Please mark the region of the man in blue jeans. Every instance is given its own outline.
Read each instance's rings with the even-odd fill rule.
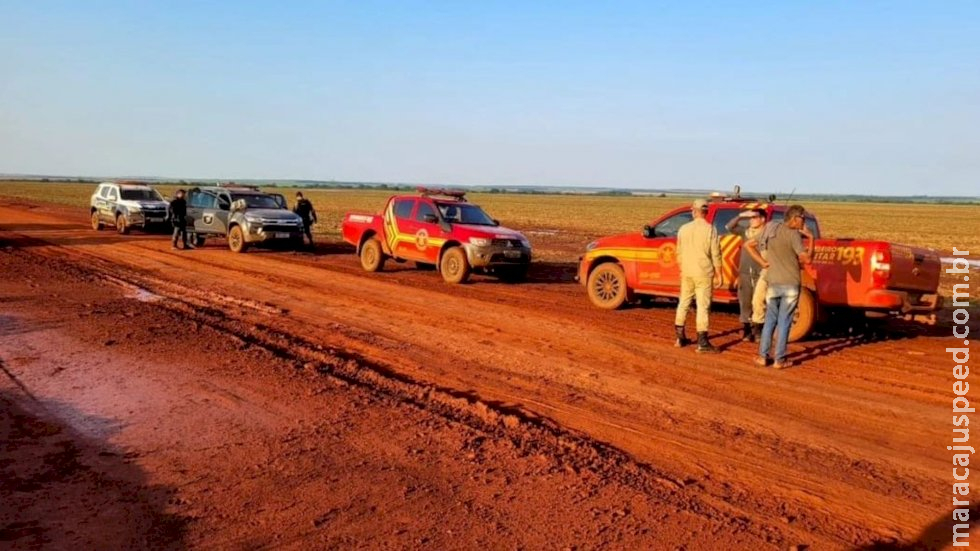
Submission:
[[[755,360],[756,365],[764,367],[769,363],[773,332],[777,331],[775,352],[772,357],[774,369],[781,369],[790,365],[785,358],[789,332],[799,300],[801,281],[801,265],[811,261],[815,241],[805,230],[805,209],[799,205],[793,205],[786,210],[783,223],[769,222],[759,238],[748,243],[749,252],[766,271],[767,284],[765,321],[760,338],[759,356]],[[808,247],[803,247],[802,236],[810,237]],[[760,254],[760,250],[766,251],[765,258]]]

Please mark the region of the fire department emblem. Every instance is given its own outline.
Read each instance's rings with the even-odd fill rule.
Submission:
[[[671,243],[666,243],[659,248],[660,256],[660,263],[663,265],[667,265],[674,264],[676,260],[676,248],[675,244]]]
[[[427,248],[429,235],[426,229],[420,229],[416,234],[416,245],[419,250],[424,250]]]
[[[206,224],[211,224],[213,221],[213,214],[204,214],[203,217],[203,222]]]

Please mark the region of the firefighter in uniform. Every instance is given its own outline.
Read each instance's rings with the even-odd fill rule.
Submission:
[[[710,308],[713,287],[720,285],[721,279],[722,262],[718,235],[713,226],[706,221],[708,206],[706,201],[699,199],[692,204],[693,220],[683,225],[677,233],[676,257],[681,273],[680,295],[675,318],[676,346],[683,347],[689,343],[684,331],[688,311],[693,300],[696,302],[696,324],[698,337],[697,352],[704,353],[716,353],[720,351],[710,343],[708,337]]]
[[[296,192],[296,204],[293,210],[302,220],[304,228],[304,232],[309,241],[311,249],[314,245],[311,229],[312,225],[317,222],[317,216],[314,208],[311,202],[303,196],[302,192]]]
[[[743,328],[742,341],[755,342],[761,330],[765,308],[764,299],[765,292],[764,286],[761,295],[755,291],[759,284],[763,269],[750,253],[748,249],[748,242],[758,237],[761,233],[766,221],[766,209],[755,209],[744,211],[727,223],[726,228],[729,232],[742,238],[743,242],[739,262],[739,274],[738,295],[740,310],[740,318]],[[749,219],[748,226],[739,223],[742,219]]]

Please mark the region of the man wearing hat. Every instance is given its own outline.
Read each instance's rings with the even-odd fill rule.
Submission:
[[[684,224],[677,233],[676,260],[681,272],[680,296],[675,318],[676,346],[683,347],[689,343],[685,333],[685,325],[688,311],[692,301],[696,301],[696,323],[698,338],[697,353],[716,353],[720,351],[708,341],[709,316],[713,285],[720,285],[722,264],[719,240],[716,230],[706,219],[709,204],[701,198],[692,204],[692,221]]]

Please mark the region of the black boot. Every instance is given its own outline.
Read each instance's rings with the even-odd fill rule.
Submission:
[[[755,342],[755,338],[753,328],[751,323],[743,323],[742,337],[742,341],[747,342]]]
[[[757,342],[761,339],[761,335],[763,324],[756,323],[752,323],[751,328],[753,340],[749,342]]]
[[[687,338],[685,334],[685,330],[684,326],[675,326],[675,330],[676,336],[675,346],[679,348],[690,344],[690,342]]]
[[[718,353],[721,351],[712,345],[709,341],[707,332],[698,332],[698,345],[696,351],[699,353]]]

